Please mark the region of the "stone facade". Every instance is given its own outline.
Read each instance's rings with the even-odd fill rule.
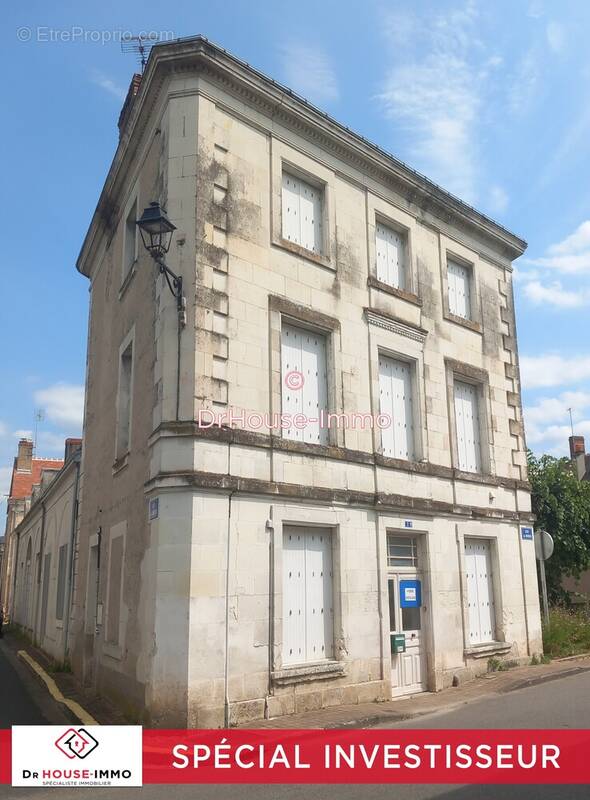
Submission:
[[[388,609],[388,536],[412,533],[422,588],[422,688],[434,691],[485,670],[490,654],[522,660],[542,650],[534,552],[519,527],[531,522],[515,333],[511,261],[525,250],[521,240],[241,62],[198,37],[154,47],[138,91],[122,125],[120,142],[77,264],[91,284],[79,550],[72,642],[72,663],[83,679],[155,725],[209,727],[344,703],[384,699],[392,694],[392,663]],[[415,456],[410,460],[384,455],[378,428],[331,425],[325,445],[294,441],[268,423],[282,404],[281,328],[289,321],[327,337],[328,410],[341,414],[379,415],[379,359],[382,352],[410,361],[413,372]],[[332,657],[293,665],[284,654],[284,532],[298,526],[331,536]],[[188,324],[178,332],[175,300],[140,245],[128,265],[131,213],[158,199],[177,228],[166,263],[184,278]],[[322,193],[322,246],[314,253],[282,236],[282,175],[285,168],[312,181]],[[494,634],[486,646],[470,647],[464,537],[488,543]],[[481,470],[460,470],[452,391],[458,378],[477,388],[481,422]],[[376,277],[375,229],[379,220],[404,231],[407,243],[407,282],[399,289]],[[469,320],[452,313],[448,300],[447,257],[471,265],[472,313]],[[245,416],[235,424],[209,428],[196,423],[203,409],[218,414],[234,409]],[[123,415],[129,415],[128,448],[118,450]],[[122,379],[126,353],[132,377]]]

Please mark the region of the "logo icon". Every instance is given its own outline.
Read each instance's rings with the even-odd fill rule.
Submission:
[[[294,390],[298,390],[302,389],[305,382],[304,374],[297,370],[293,370],[286,373],[284,380],[285,386],[289,389]]]
[[[65,755],[70,759],[77,758],[84,759],[98,747],[99,742],[84,728],[72,728],[65,731],[55,742],[55,746]]]

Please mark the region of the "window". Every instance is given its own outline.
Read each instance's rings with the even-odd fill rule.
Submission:
[[[471,268],[465,265],[461,264],[449,259],[447,263],[448,287],[448,297],[449,311],[456,316],[466,319],[472,319],[471,296],[471,283],[472,273]]]
[[[286,438],[308,443],[327,444],[329,439],[329,432],[324,420],[320,420],[320,416],[328,412],[327,361],[327,344],[325,335],[283,321],[281,335],[281,376],[282,410],[283,415],[288,415],[293,423],[295,415],[304,415],[306,419],[300,418],[301,424],[293,424],[283,432]]]
[[[137,236],[138,234],[136,222],[137,218],[137,197],[132,204],[125,221],[124,240],[123,275],[124,280],[137,258]]]
[[[118,459],[129,451],[130,443],[131,419],[133,372],[133,343],[131,340],[120,355],[118,403],[117,442],[116,450]]]
[[[292,528],[285,530],[283,536],[283,665],[320,661],[333,657],[333,612],[332,543],[331,531],[324,529]]]
[[[468,612],[469,644],[474,645],[492,642],[495,636],[494,625],[494,608],[492,570],[491,565],[491,543],[486,540],[465,538],[465,562]]]
[[[482,468],[480,436],[479,405],[479,392],[477,386],[459,381],[454,381],[454,398],[456,429],[458,463],[459,469],[468,472],[480,472]]]
[[[120,636],[121,597],[123,568],[124,536],[120,535],[112,539],[110,547],[109,575],[108,592],[108,609],[106,635],[106,641],[111,644],[118,645]]]
[[[66,544],[59,547],[58,574],[56,600],[56,619],[63,621],[65,600],[65,590],[67,567],[67,561],[68,545]]]
[[[412,381],[412,366],[406,362],[380,355],[379,364],[380,413],[388,415],[391,419],[391,425],[381,428],[383,454],[395,458],[410,460],[415,459],[414,432],[414,421]]]
[[[418,550],[416,537],[399,536],[392,534],[387,534],[387,563],[388,567],[403,567],[418,568]]]
[[[406,289],[407,238],[406,234],[380,223],[376,223],[376,272],[378,280],[400,289]]]
[[[322,190],[287,172],[283,172],[282,181],[282,234],[283,238],[317,254],[322,254],[322,232],[323,194]]]

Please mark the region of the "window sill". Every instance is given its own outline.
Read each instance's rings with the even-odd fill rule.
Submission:
[[[483,658],[495,655],[500,655],[508,653],[512,647],[510,643],[502,642],[491,642],[469,647],[464,650],[464,655],[473,658]]]
[[[324,255],[315,253],[301,246],[283,238],[273,239],[273,244],[279,247],[314,263],[334,271],[336,271],[336,267],[332,263],[330,259]]]
[[[370,275],[367,280],[367,286],[371,287],[411,303],[420,307],[422,306],[422,300],[414,293],[395,287],[380,280],[373,275]]]
[[[116,645],[112,643],[105,642],[103,646],[103,654],[113,659],[120,661],[123,659],[123,649],[121,645]]]
[[[283,686],[339,677],[345,674],[345,668],[342,662],[329,661],[310,664],[306,664],[299,666],[289,667],[272,672],[272,681],[274,685]]]
[[[131,266],[128,271],[120,287],[118,295],[119,301],[124,296],[136,273],[136,269],[137,259],[136,259]]]
[[[446,310],[443,317],[448,321],[452,322],[468,329],[472,331],[477,333],[482,334],[482,328],[480,324],[472,320],[461,317],[452,313]]]
[[[129,450],[126,453],[116,459],[112,466],[112,473],[113,475],[117,474],[121,471],[128,466],[129,456]]]

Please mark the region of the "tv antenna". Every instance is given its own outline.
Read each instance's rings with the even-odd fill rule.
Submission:
[[[159,35],[156,33],[149,33],[136,36],[127,35],[122,37],[121,44],[121,51],[124,53],[134,53],[141,67],[141,73],[143,74],[152,46],[159,41]]]
[[[571,435],[574,436],[573,416],[572,415],[572,407],[568,408],[571,430]]]
[[[34,441],[33,450],[35,454],[37,450],[37,441],[38,427],[39,423],[44,421],[45,417],[45,410],[40,408],[35,411]]]

